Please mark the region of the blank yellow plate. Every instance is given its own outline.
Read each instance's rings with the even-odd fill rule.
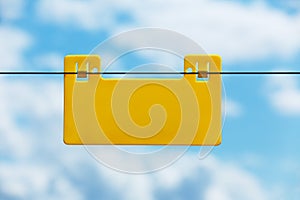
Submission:
[[[95,71],[100,72],[100,57],[96,55],[72,55],[65,57],[65,72],[79,72],[75,74],[65,74],[64,79],[64,143],[69,144],[109,144],[144,145],[219,145],[221,141],[221,74],[206,74],[206,72],[221,72],[221,57],[214,55],[187,55],[184,60],[184,72],[201,72],[197,74],[185,74],[181,78],[104,78],[99,74],[90,74]]]

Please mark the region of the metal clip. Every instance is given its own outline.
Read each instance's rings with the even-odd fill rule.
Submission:
[[[198,71],[198,78],[208,78],[208,72],[206,71]]]
[[[78,71],[77,74],[77,78],[87,78],[87,72],[85,71]]]

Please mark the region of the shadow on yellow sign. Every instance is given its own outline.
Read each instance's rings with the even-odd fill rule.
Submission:
[[[199,72],[198,74],[192,73],[185,74],[180,78],[131,78],[127,77],[117,78],[104,78],[101,73],[100,57],[96,55],[73,55],[65,57],[65,72],[77,72],[77,74],[65,74],[64,79],[64,143],[69,144],[109,144],[132,145],[219,145],[221,141],[221,75],[206,72],[221,72],[221,57],[214,55],[187,55],[184,59],[184,72]]]

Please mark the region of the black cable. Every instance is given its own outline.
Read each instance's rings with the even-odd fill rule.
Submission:
[[[300,71],[249,71],[229,71],[213,72],[209,72],[201,71],[200,73],[208,74],[227,75],[300,75]],[[139,75],[148,74],[156,75],[179,74],[197,74],[200,72],[137,72],[133,71],[123,72],[120,71],[116,72],[110,71],[112,72],[85,72],[88,74],[112,74],[110,75],[117,74],[135,74]],[[78,72],[68,72],[54,71],[46,72],[38,71],[8,72],[1,72],[0,70],[0,75],[57,75],[74,74],[78,74]]]

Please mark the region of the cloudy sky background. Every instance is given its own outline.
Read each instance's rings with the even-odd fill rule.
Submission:
[[[63,119],[63,76],[8,76],[0,75],[0,199],[7,199],[120,199],[214,199],[218,200],[237,199],[297,199],[300,195],[300,137],[299,133],[300,105],[300,76],[223,76],[226,95],[225,108],[227,113],[223,130],[223,143],[204,159],[199,160],[199,148],[192,148],[180,159],[169,167],[154,173],[139,175],[131,175],[118,172],[101,165],[82,147],[67,146],[62,143]],[[42,1],[0,0],[0,71],[63,71],[63,56],[70,54],[87,54],[101,42],[111,36],[120,32],[140,27],[157,27],[170,29],[183,34],[196,41],[209,53],[222,55],[224,71],[263,71],[281,70],[300,71],[300,2],[295,0],[281,1],[223,1],[219,0],[183,1],[96,1],[46,0]]]

